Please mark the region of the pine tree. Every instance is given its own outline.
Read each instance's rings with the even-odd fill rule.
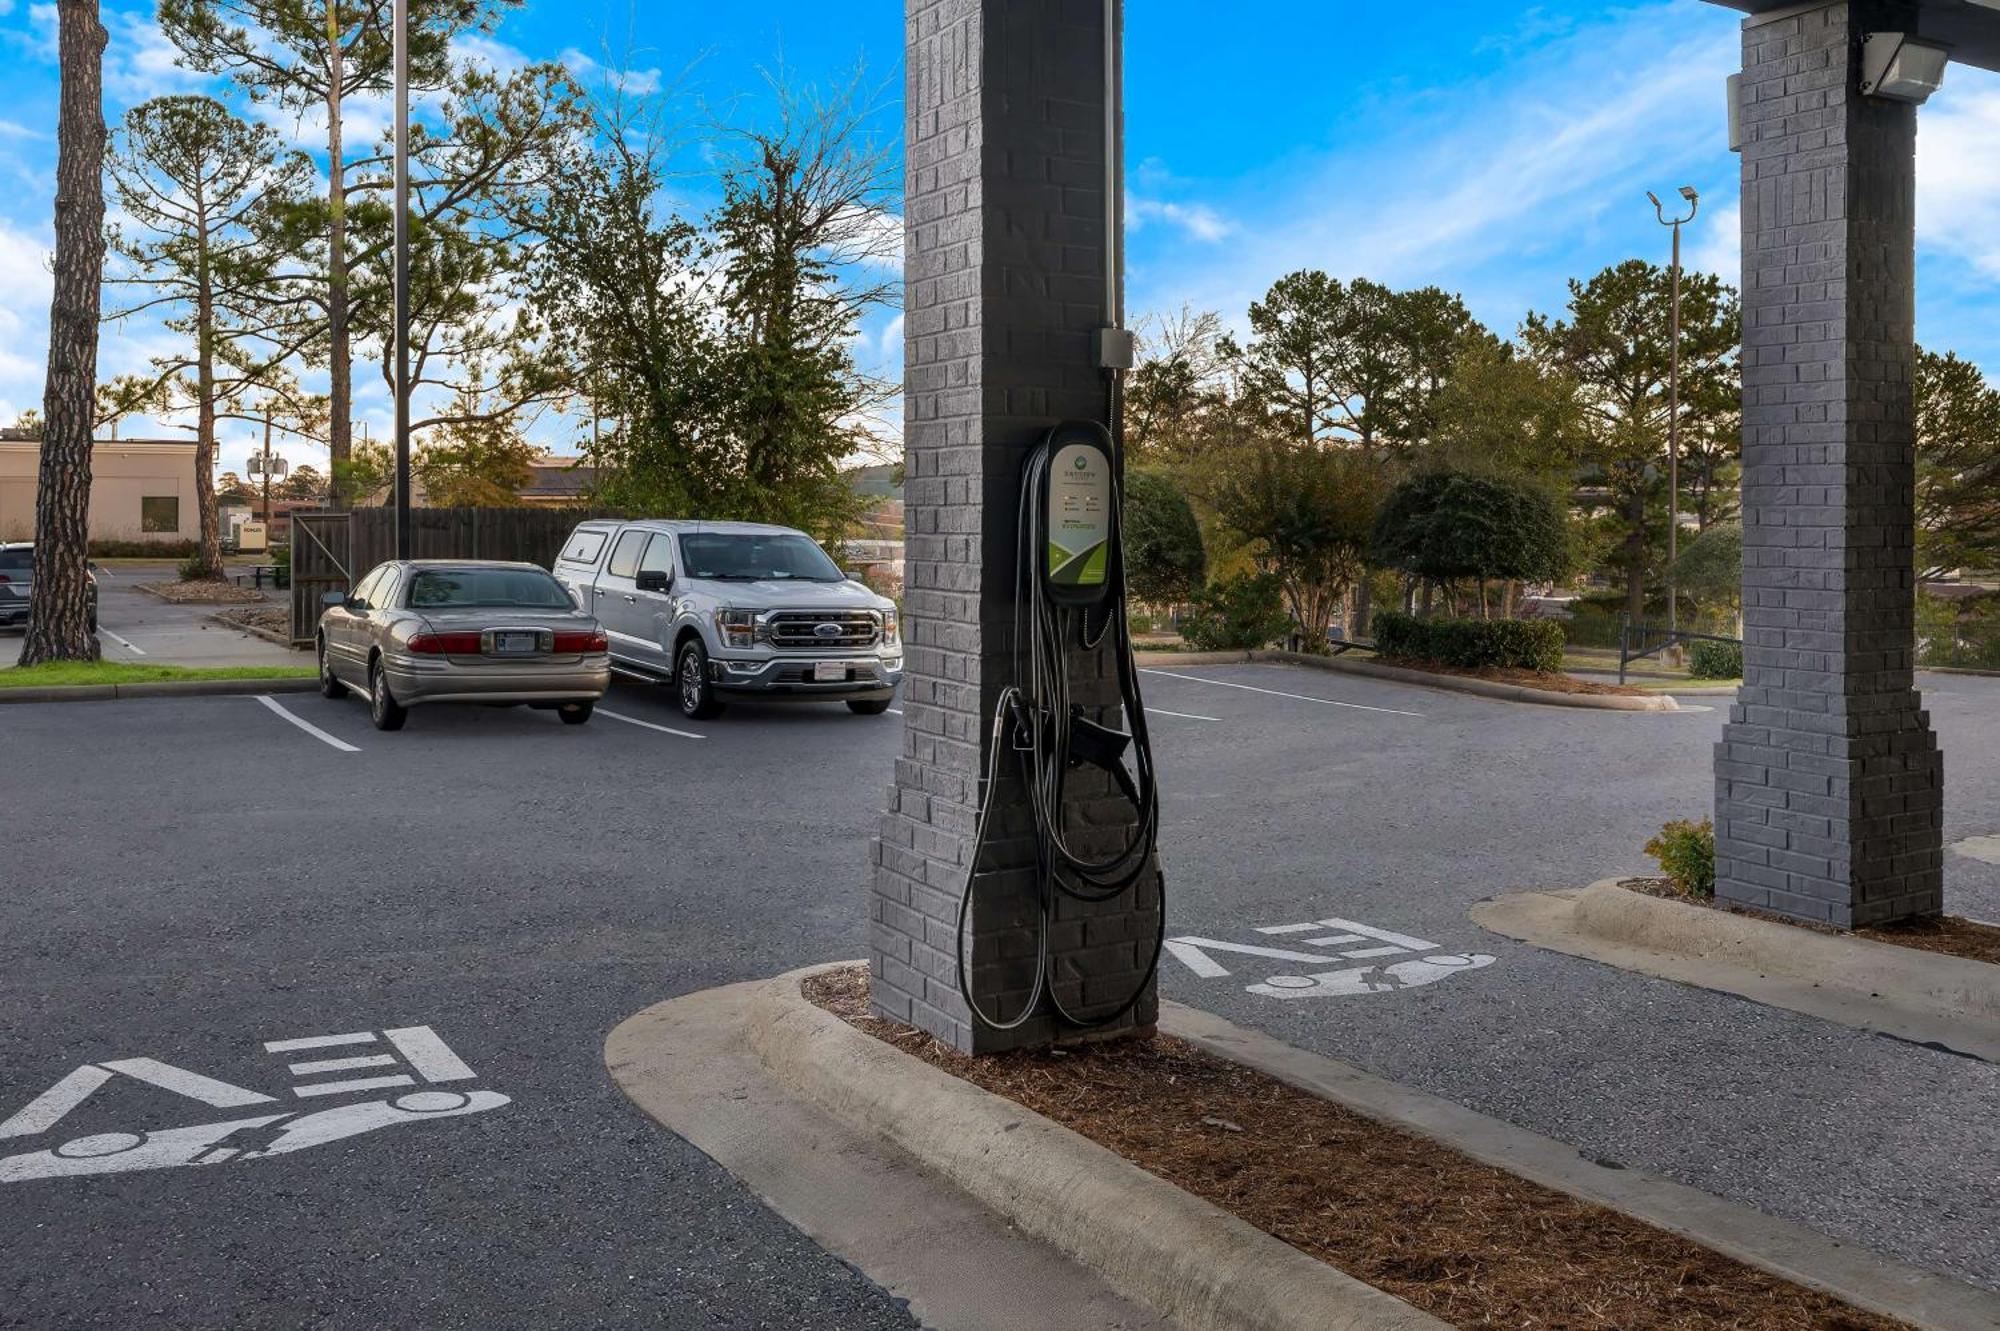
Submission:
[[[102,176],[106,133],[102,111],[102,57],[107,38],[96,0],[58,0],[60,84],[54,230],[56,242],[36,520],[35,564],[29,621],[19,663],[96,659],[100,652],[89,609],[88,524],[97,387],[97,355],[104,253]]]
[[[193,411],[199,539],[195,563],[208,577],[220,575],[220,535],[214,482],[217,422],[252,388],[277,384],[285,362],[309,336],[282,297],[277,223],[308,185],[311,165],[301,156],[285,152],[275,131],[245,123],[213,99],[193,95],[153,99],[128,111],[108,172],[122,210],[136,230],[116,233],[111,244],[127,269],[116,281],[146,289],[146,298],[111,317],[163,311],[167,328],[188,336],[186,347],[154,361],[150,378],[125,382],[126,391],[165,414]]]

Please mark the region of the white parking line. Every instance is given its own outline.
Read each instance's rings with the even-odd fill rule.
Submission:
[[[596,710],[596,715],[627,724],[651,730],[694,740],[706,739],[703,735],[671,728],[605,709],[600,706]]]
[[[1140,673],[1156,675],[1254,692],[1263,694],[1345,708],[1421,719],[1422,714],[1403,710],[1365,705],[1285,692],[1199,676],[1148,668]]]
[[[900,716],[904,714],[901,709],[891,708],[887,709],[886,708],[887,714]]]
[[[341,752],[359,752],[358,747],[345,742],[306,721],[285,708],[269,695],[257,695],[257,701],[296,727]]]
[[[1157,715],[1208,722],[1218,722],[1222,719],[1209,716],[1172,711],[1147,705],[1146,710],[1149,715]]]
[[[147,654],[143,649],[139,648],[128,640],[100,625],[98,630],[101,635],[108,638],[124,647],[136,655],[143,656]]]

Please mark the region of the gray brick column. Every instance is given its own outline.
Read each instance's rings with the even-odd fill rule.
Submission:
[[[1018,481],[1025,454],[1058,419],[1106,420],[1106,382],[1094,359],[1093,332],[1105,324],[1105,82],[1102,0],[907,0],[906,172],[906,671],[904,747],[872,857],[870,902],[872,993],[877,1012],[915,1025],[964,1050],[980,1052],[1065,1037],[1047,1014],[1008,1035],[973,1026],[956,989],[954,917],[966,875],[994,704],[1011,677]],[[1011,1016],[1027,996],[1037,940],[1032,842],[1026,839],[1026,802],[1011,752],[1003,754],[1001,833],[985,858],[970,950],[975,991],[987,1011]],[[1051,937],[1059,995],[1073,1013],[1114,1007],[1144,974],[1157,924],[1153,883],[1095,908],[1064,900]],[[1086,853],[1122,835],[1125,814],[1104,780],[1077,775],[1071,813]],[[1117,690],[1105,650],[1074,661],[1075,697],[1117,725]],[[1152,1025],[1157,1006],[1149,993],[1123,1026]]]
[[[1914,6],[1897,0],[1847,0],[1745,26],[1742,153],[1745,681],[1717,752],[1717,895],[1725,901],[1850,928],[1942,909],[1942,762],[1914,684],[1913,361],[1915,108],[1858,95],[1858,39],[1868,31],[1914,31]]]

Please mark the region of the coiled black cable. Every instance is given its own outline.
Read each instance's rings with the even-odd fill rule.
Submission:
[[[1113,594],[1097,635],[1091,636],[1088,609],[1058,605],[1047,596],[1043,578],[1026,564],[1048,549],[1043,493],[1055,446],[1052,438],[1032,451],[1024,467],[1017,535],[1021,557],[1016,568],[1013,652],[1015,681],[997,698],[989,738],[989,753],[968,871],[957,911],[956,956],[959,991],[975,1021],[1000,1032],[1020,1028],[1040,1011],[1044,997],[1058,1019],[1076,1028],[1101,1028],[1122,1019],[1140,1001],[1153,983],[1165,938],[1164,878],[1155,865],[1158,824],[1157,781],[1125,606],[1122,481],[1114,465],[1107,559]],[[984,1011],[973,997],[965,937],[981,860],[987,846],[1001,773],[1001,753],[1017,751],[1035,831],[1039,938],[1030,995],[1018,1013],[1006,1019]],[[1111,634],[1121,702],[1130,731],[1134,776],[1114,787],[1130,799],[1135,816],[1130,834],[1110,854],[1091,857],[1073,848],[1064,816],[1075,720],[1084,709],[1071,701],[1069,663],[1072,650],[1100,647]],[[1057,993],[1049,940],[1059,897],[1099,903],[1136,889],[1151,868],[1156,886],[1157,927],[1151,955],[1140,983],[1113,1010],[1085,1016],[1067,1010]]]

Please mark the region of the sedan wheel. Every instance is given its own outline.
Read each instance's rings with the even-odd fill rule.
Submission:
[[[322,636],[317,643],[319,690],[323,697],[336,700],[343,698],[347,695],[347,689],[334,672],[325,641]]]
[[[590,720],[594,712],[594,702],[586,701],[561,705],[557,710],[561,721],[568,725],[582,725]]]
[[[396,731],[402,729],[407,719],[407,709],[393,699],[387,680],[379,662],[371,663],[369,688],[371,720],[376,729],[384,731]]]

